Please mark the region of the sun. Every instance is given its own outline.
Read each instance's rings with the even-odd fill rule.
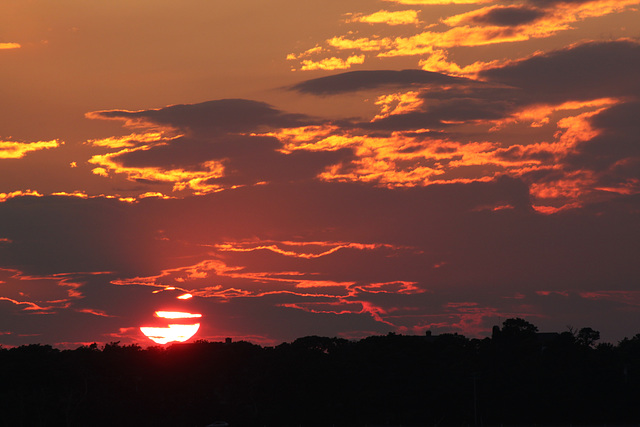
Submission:
[[[142,333],[157,344],[166,344],[170,342],[184,342],[188,340],[196,334],[200,327],[200,323],[185,324],[177,323],[171,323],[164,327],[139,327]],[[166,319],[187,319],[202,318],[201,314],[173,311],[155,311],[155,317]]]

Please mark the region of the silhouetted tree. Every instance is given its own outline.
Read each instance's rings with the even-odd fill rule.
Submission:
[[[600,340],[600,332],[593,329],[589,327],[585,327],[580,329],[576,336],[576,343],[585,347],[593,347],[596,341]]]
[[[538,332],[538,328],[531,323],[521,318],[511,318],[504,321],[501,331],[502,336],[508,337],[525,338],[529,338],[534,336]]]
[[[207,341],[145,348],[113,342],[103,346],[92,345],[61,351],[46,345],[32,345],[0,350],[0,426],[141,426],[203,426],[223,419],[233,427],[256,426],[303,426],[426,425],[455,426],[464,425],[600,424],[639,425],[640,413],[637,403],[640,392],[640,334],[616,344],[593,345],[599,336],[592,328],[582,328],[575,337],[571,332],[538,334],[535,326],[522,319],[509,319],[488,339],[470,339],[458,334],[407,336],[396,334],[369,337],[356,341],[315,336],[305,337],[271,348],[240,341],[224,343]]]

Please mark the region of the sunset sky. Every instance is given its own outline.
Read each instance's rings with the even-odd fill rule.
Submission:
[[[44,343],[71,349],[91,342],[152,343],[139,328],[160,324],[153,312],[167,310],[201,314],[197,339],[218,340],[231,337],[269,346],[307,335],[359,338],[374,334],[458,333],[482,338],[508,317],[523,317],[546,332],[593,327],[610,343],[640,332],[640,0],[4,0],[0,5],[0,346]]]

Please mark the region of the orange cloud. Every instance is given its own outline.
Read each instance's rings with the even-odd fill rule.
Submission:
[[[83,297],[79,290],[82,284],[75,282],[70,275],[64,274],[56,274],[49,276],[36,276],[28,275],[18,270],[0,268],[0,300],[10,301],[14,304],[24,306],[23,310],[32,311],[30,310],[44,311],[48,312],[56,309],[67,308],[72,301]]]
[[[31,302],[27,302],[17,301],[13,299],[5,297],[0,297],[0,301],[8,301],[16,305],[22,306],[26,306],[22,309],[28,311],[49,311],[51,307],[43,307]]]
[[[360,64],[364,63],[365,55],[353,55],[344,60],[336,57],[326,58],[318,61],[308,60],[303,60],[301,64],[301,70],[307,71],[310,70],[337,70],[350,68],[354,64]]]
[[[288,54],[286,58],[288,60],[294,60],[299,59],[304,57],[308,57],[320,53],[325,49],[321,46],[318,45],[305,51],[297,55],[293,53]]]
[[[496,61],[478,61],[470,65],[461,66],[447,59],[448,54],[444,49],[463,46],[481,46],[502,43],[509,43],[553,36],[559,32],[573,29],[572,24],[587,19],[624,11],[640,2],[636,0],[595,0],[590,2],[557,2],[550,8],[529,6],[525,4],[508,6],[500,5],[492,5],[442,19],[440,23],[452,27],[444,31],[424,31],[414,35],[392,38],[364,37],[349,39],[344,36],[333,37],[325,41],[328,48],[366,52],[377,51],[379,57],[418,56],[429,56],[419,62],[424,70],[471,76],[483,69],[496,65]],[[396,24],[416,23],[417,17],[415,10],[392,12],[383,10],[366,16],[357,14],[346,22],[392,23]],[[350,67],[349,60],[333,57],[317,62],[307,60],[302,63],[302,69],[345,69]],[[492,0],[386,0],[409,5],[482,4],[494,2]],[[319,45],[299,55],[290,54],[287,59],[297,59],[312,51],[317,52],[326,50]]]
[[[27,153],[47,149],[56,148],[65,143],[56,140],[52,140],[50,141],[42,141],[25,143],[12,141],[0,141],[0,159],[14,159],[23,158]]]
[[[22,48],[20,47],[22,46],[18,43],[0,43],[0,50],[5,50]]]
[[[338,37],[334,37],[326,41],[329,46],[330,46],[340,50],[349,50],[372,51],[379,51],[393,46],[393,40],[388,38],[381,38],[383,39],[375,38],[372,39],[368,38],[361,38],[353,40],[346,39],[342,36]]]
[[[381,10],[372,14],[363,16],[361,15],[357,15],[347,20],[347,22],[357,22],[373,24],[382,23],[389,25],[396,25],[419,24],[420,22],[418,18],[418,11],[414,10],[391,11]]]
[[[548,37],[559,31],[569,29],[568,24],[563,22],[555,23],[550,21],[542,24],[538,23],[536,25],[522,26],[516,28],[496,26],[459,26],[443,32],[428,31],[409,37],[399,37],[394,40],[392,49],[385,52],[381,52],[378,57],[410,56],[428,54],[433,52],[433,47],[448,48],[463,46],[468,47],[510,42],[524,41],[534,38]]]
[[[284,242],[269,244],[258,244],[250,242],[244,243],[227,243],[214,245],[219,250],[233,252],[251,252],[261,250],[267,250],[285,256],[308,259],[318,258],[332,254],[342,249],[373,250],[383,248],[393,249],[394,247],[388,244],[366,244],[358,243],[336,242]],[[300,252],[292,250],[286,250],[281,248],[280,246],[309,246],[330,247],[330,249],[318,253]]]
[[[41,197],[42,197],[42,194],[41,194],[36,191],[29,190],[23,191],[19,190],[14,192],[6,193],[0,193],[0,203],[13,198],[26,196]]]
[[[137,117],[135,114],[141,111],[118,110],[119,115],[114,115],[112,110],[102,110],[85,113],[85,117],[88,119],[105,120],[111,120],[123,122],[123,127],[134,129],[152,129],[152,133],[169,134],[174,133],[177,129],[168,125],[162,125],[143,115]],[[92,143],[101,143],[98,141],[109,141],[110,137],[103,140],[92,140]],[[160,109],[148,110],[146,111],[159,111]],[[105,146],[107,146],[108,142],[104,142]],[[149,135],[150,133],[145,133],[144,135]],[[140,134],[131,134],[135,136]],[[128,137],[121,137],[126,139]]]
[[[168,169],[157,167],[131,167],[123,166],[118,160],[118,156],[140,150],[144,151],[150,148],[147,146],[136,148],[126,148],[117,152],[100,155],[95,155],[90,158],[88,162],[99,166],[91,170],[94,174],[105,177],[109,177],[109,173],[122,174],[126,175],[129,180],[146,180],[173,184],[173,191],[180,191],[188,189],[199,195],[210,193],[220,189],[219,185],[207,183],[210,180],[224,176],[224,167],[220,162],[214,161],[207,161],[202,164],[202,170],[187,170],[182,168]]]
[[[583,135],[581,139],[584,140],[594,136],[593,132],[587,120],[595,114],[603,111],[603,108],[610,107],[620,102],[617,98],[601,98],[587,101],[569,101],[558,105],[542,104],[529,105],[512,113],[512,115],[502,120],[494,121],[493,131],[499,130],[507,124],[521,122],[529,122],[531,127],[541,127],[550,123],[550,116],[557,112],[575,110],[598,108],[598,110],[586,113],[587,115],[558,122],[558,126],[562,128],[576,128],[575,124],[579,123],[578,127],[583,130],[589,129],[586,135]]]
[[[116,149],[134,147],[144,144],[160,144],[178,138],[183,135],[178,135],[170,137],[166,137],[163,132],[147,132],[145,133],[132,133],[132,134],[120,137],[112,137],[100,139],[93,139],[86,141],[86,144],[98,147],[106,147]]]
[[[76,309],[77,312],[90,314],[101,317],[114,317],[116,316],[109,315],[105,312],[103,310],[99,310],[88,308],[84,308],[80,309]]]
[[[501,65],[501,61],[497,60],[489,61],[477,61],[463,67],[454,62],[449,60],[447,51],[443,49],[438,49],[432,48],[428,51],[423,52],[429,54],[428,58],[419,61],[419,66],[426,71],[439,72],[454,76],[462,76],[474,78],[480,71]]]

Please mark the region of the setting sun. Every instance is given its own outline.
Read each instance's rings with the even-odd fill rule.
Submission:
[[[182,342],[186,341],[195,335],[200,327],[199,322],[195,324],[188,325],[176,324],[169,324],[168,327],[139,327],[143,334],[153,341],[159,344],[166,344],[170,342]]]
[[[168,324],[167,327],[140,327],[140,331],[151,340],[158,344],[166,344],[170,342],[183,342],[188,340],[196,334],[200,326],[199,322],[194,324]],[[201,318],[202,314],[189,313],[185,312],[165,311],[155,311],[155,317],[166,319],[182,319]]]

